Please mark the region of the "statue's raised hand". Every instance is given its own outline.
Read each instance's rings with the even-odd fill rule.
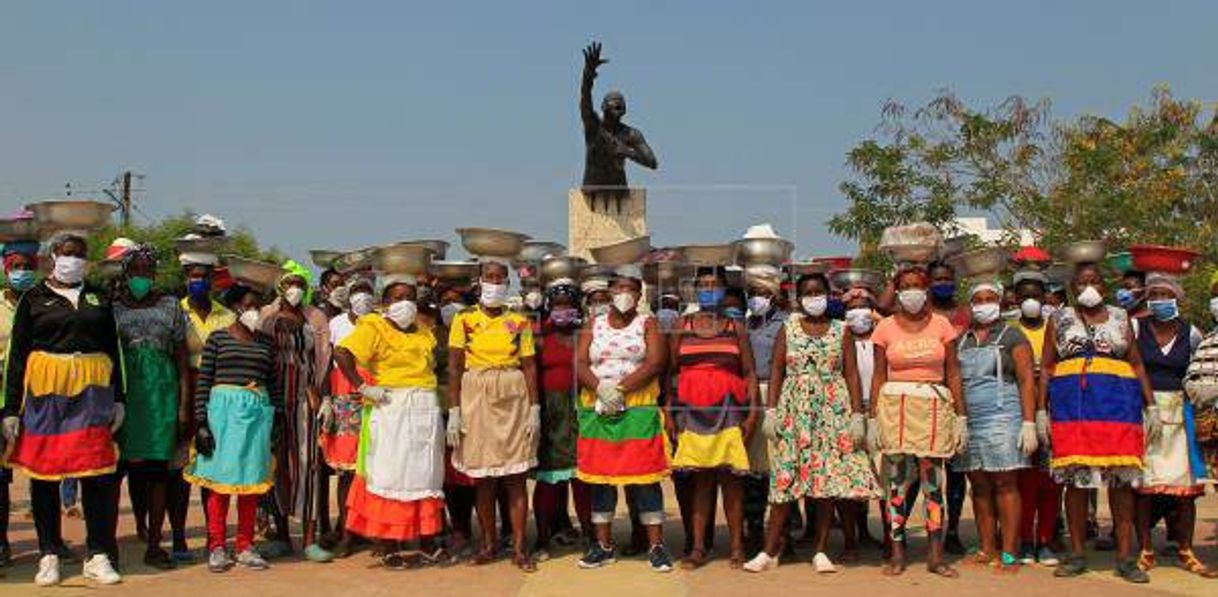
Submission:
[[[595,73],[598,67],[609,61],[601,58],[601,43],[597,42],[593,42],[582,51],[585,59],[585,70]]]

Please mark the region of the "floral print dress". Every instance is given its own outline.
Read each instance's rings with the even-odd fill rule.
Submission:
[[[849,433],[851,405],[842,367],[842,342],[844,323],[832,320],[826,333],[815,337],[806,333],[801,325],[802,315],[796,312],[790,316],[784,327],[786,344],[785,375],[777,408],[777,439],[772,446],[771,459],[770,503],[788,503],[802,498],[867,500],[879,497],[880,490],[866,453],[855,449]]]

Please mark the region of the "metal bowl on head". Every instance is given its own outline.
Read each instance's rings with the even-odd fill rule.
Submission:
[[[449,245],[448,241],[438,240],[416,240],[412,241],[405,241],[395,244],[404,245],[417,245],[425,247],[431,251],[433,259],[442,260],[446,258],[447,252]]]
[[[420,274],[428,271],[428,267],[432,259],[433,251],[422,244],[394,244],[375,248],[372,254],[372,261],[373,269],[379,272],[395,274]]]
[[[218,254],[225,249],[228,243],[228,238],[223,236],[201,237],[195,238],[179,238],[174,241],[175,250],[179,253],[195,253]]]
[[[976,278],[997,273],[1005,269],[1009,256],[1007,250],[997,247],[988,247],[969,251],[949,258],[945,261],[955,272],[958,276],[966,278]]]
[[[786,264],[781,267],[785,277],[795,281],[802,276],[816,274],[827,274],[830,268],[830,263],[823,261],[810,261],[804,262]]]
[[[222,259],[228,270],[231,277],[245,284],[264,290],[273,289],[285,272],[282,267],[276,264],[253,260],[234,255],[224,255]]]
[[[560,257],[566,255],[566,246],[560,243],[551,241],[526,241],[520,253],[515,257],[515,261],[529,263],[538,263],[548,258],[555,257]]]
[[[24,241],[37,240],[39,236],[38,224],[31,218],[12,218],[0,220],[0,243],[6,243]]]
[[[693,278],[696,269],[693,265],[677,261],[663,261],[643,264],[644,281],[650,285],[662,285],[671,288],[681,280]]]
[[[338,251],[323,249],[315,249],[310,251],[310,257],[313,263],[319,268],[328,269],[333,267],[338,258],[342,256],[342,252]]]
[[[45,234],[63,230],[93,231],[102,228],[108,224],[112,213],[116,208],[114,204],[85,200],[54,200],[28,204],[27,209],[33,213],[33,218],[40,231]]]
[[[734,241],[732,245],[735,249],[735,262],[742,266],[766,264],[771,265],[778,265],[789,261],[795,245],[790,241],[779,238],[752,238]]]
[[[430,262],[428,270],[431,275],[442,280],[455,281],[459,281],[472,280],[478,278],[480,265],[475,261],[452,261],[434,260]]]
[[[584,281],[597,278],[609,280],[615,276],[614,269],[616,268],[602,264],[586,264],[581,269],[579,275],[579,281]]]
[[[358,270],[371,268],[372,262],[372,258],[375,251],[375,246],[370,248],[358,249],[344,253],[337,258],[333,263],[332,267],[337,270],[343,273],[347,273]]]
[[[977,239],[976,235],[968,234],[964,234],[942,240],[938,256],[939,260],[945,260],[949,258],[960,254],[967,250],[970,245]]]
[[[583,258],[563,255],[564,256],[554,256],[543,259],[540,264],[539,272],[542,282],[547,284],[552,281],[566,278],[574,281],[578,280],[582,269],[587,263]]]
[[[1087,240],[1071,243],[1061,248],[1058,255],[1060,259],[1070,264],[1091,263],[1098,263],[1103,261],[1106,256],[1106,245],[1104,241],[1098,240]]]
[[[681,261],[698,266],[722,266],[733,265],[735,261],[735,248],[730,244],[718,244],[716,245],[686,245],[677,248],[681,256]]]
[[[596,263],[612,266],[624,265],[641,262],[651,252],[650,236],[644,235],[624,241],[590,249],[590,254]]]
[[[880,250],[894,262],[899,263],[919,263],[923,264],[928,263],[937,257],[939,250],[938,245],[908,244],[897,244],[881,246]]]
[[[879,271],[864,269],[842,269],[830,272],[828,276],[833,287],[843,291],[857,287],[867,288],[874,292],[879,292],[885,285],[885,276]]]
[[[461,236],[461,242],[466,251],[472,255],[507,258],[513,258],[520,254],[525,242],[531,238],[527,235],[507,230],[484,228],[460,228],[455,231]]]

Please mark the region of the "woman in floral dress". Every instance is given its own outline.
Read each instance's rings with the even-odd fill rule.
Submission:
[[[842,321],[829,319],[826,314],[829,285],[824,275],[812,274],[798,280],[799,309],[789,317],[775,343],[764,430],[772,443],[770,489],[771,515],[765,549],[744,567],[751,572],[760,572],[777,567],[786,522],[792,506],[804,497],[815,501],[815,555],[813,562],[818,572],[834,572],[835,568],[825,551],[836,500],[874,500],[881,494],[866,452],[861,449],[865,436],[865,425],[853,336]],[[852,534],[857,527],[853,518],[856,508],[844,508],[843,529]]]

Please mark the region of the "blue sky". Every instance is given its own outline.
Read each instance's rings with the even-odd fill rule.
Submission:
[[[627,121],[644,131],[661,161],[658,173],[631,169],[631,182],[651,188],[651,227],[656,244],[726,241],[756,221],[768,220],[797,241],[800,255],[842,252],[850,245],[824,231],[824,221],[845,204],[836,186],[845,178],[844,153],[873,132],[886,98],[916,103],[947,86],[971,102],[991,104],[1013,94],[1051,98],[1058,118],[1091,112],[1119,117],[1157,84],[1168,83],[1179,97],[1218,98],[1213,66],[1218,5],[1211,2],[803,2],[484,2],[81,2],[41,0],[0,5],[0,207],[61,195],[65,181],[80,189],[98,188],[125,167],[146,174],[137,220],[192,209],[215,213],[297,256],[315,247],[351,247],[415,237],[455,238],[452,229],[466,224],[510,227],[547,239],[566,240],[566,189],[581,179],[582,151],[577,104],[580,48],[593,38],[603,41],[608,59],[596,93],[621,87],[629,103]]]

